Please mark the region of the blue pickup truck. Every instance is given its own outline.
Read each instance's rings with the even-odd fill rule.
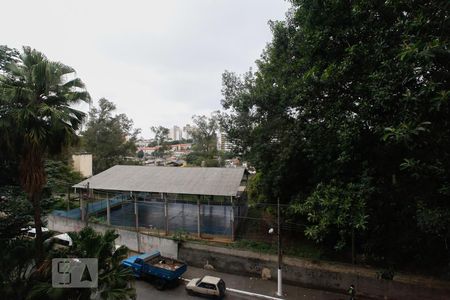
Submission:
[[[181,261],[161,256],[160,252],[156,250],[150,253],[145,253],[140,255],[132,256],[122,261],[122,265],[132,269],[133,273],[136,278],[151,279],[155,284],[156,288],[161,290],[165,288],[167,284],[174,282],[187,270],[187,265]]]

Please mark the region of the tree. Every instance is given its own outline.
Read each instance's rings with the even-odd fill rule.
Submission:
[[[41,207],[42,191],[46,183],[46,175],[44,165],[44,156],[60,154],[64,147],[75,141],[77,137],[76,133],[85,114],[70,106],[81,101],[90,101],[89,94],[85,91],[83,82],[78,78],[74,76],[75,70],[61,63],[48,60],[43,54],[29,47],[24,47],[17,61],[6,64],[3,70],[4,74],[0,75],[0,120],[0,131],[7,134],[3,136],[10,148],[19,153],[20,169],[19,174],[21,184],[33,208],[36,231],[36,261],[41,261],[43,257]]]
[[[115,250],[115,241],[119,235],[112,230],[108,230],[104,234],[96,233],[91,227],[86,227],[77,233],[69,233],[73,242],[73,246],[68,249],[54,249],[47,258],[43,268],[39,270],[39,277],[37,277],[27,298],[31,300],[50,299],[54,300],[102,299],[107,300],[111,299],[122,300],[135,299],[135,289],[129,285],[133,280],[133,275],[131,271],[121,265],[122,260],[127,257],[128,250],[124,245]],[[68,288],[64,289],[52,287],[51,258],[63,258],[65,257],[88,258],[98,258],[98,288]]]
[[[162,126],[152,126],[151,129],[155,136],[154,140],[156,141],[157,145],[161,145],[160,146],[164,145],[167,141],[169,133],[169,129]]]
[[[143,150],[139,150],[137,154],[137,156],[139,159],[143,159],[145,155]]]
[[[253,164],[260,174],[261,192],[273,201],[278,197],[296,211],[297,217],[308,224],[306,234],[323,219],[307,218],[322,209],[333,213],[331,224],[343,221],[343,235],[348,237],[354,221],[348,217],[348,209],[330,200],[336,198],[351,206],[356,203],[365,209],[361,215],[368,216],[359,247],[367,256],[380,263],[434,267],[449,263],[448,244],[450,237],[449,205],[450,153],[449,67],[450,56],[448,32],[448,1],[329,1],[295,0],[285,22],[270,22],[274,37],[257,62],[258,69],[240,76],[226,71],[223,76],[224,113],[220,117],[228,137]],[[374,191],[362,198],[344,192],[349,186],[359,186],[361,182],[367,183],[366,189]],[[317,236],[325,243],[340,246],[337,232],[320,231]]]
[[[218,123],[218,113],[214,111],[209,118],[204,115],[199,116],[195,115],[192,118],[194,124],[190,131],[193,141],[195,150],[202,153],[213,153],[216,149],[217,136],[216,132],[219,128]]]
[[[4,45],[0,45],[0,72],[5,72],[6,67],[10,64],[18,61],[19,59],[19,52],[15,49],[10,48]]]
[[[154,139],[158,148],[153,152],[153,156],[159,157],[163,157],[169,148],[168,147],[168,143],[167,141],[169,133],[169,129],[162,126],[152,126],[151,129],[155,135]]]
[[[135,142],[139,133],[139,129],[133,130],[133,121],[124,114],[112,115],[117,108],[113,103],[102,97],[99,101],[99,109],[93,107],[89,113],[89,119],[86,130],[82,133],[83,137],[83,146],[85,150],[93,154],[93,167],[94,173],[99,173],[117,164],[123,163],[128,155],[134,158],[136,150]]]
[[[10,143],[11,137],[10,128],[7,126],[0,126],[0,185],[14,185],[19,183],[17,182],[18,176],[18,157],[17,153]],[[6,46],[0,45],[0,76],[6,76],[8,75],[6,67],[12,63],[18,61],[19,53],[16,49],[12,49]],[[3,108],[5,101],[0,99],[0,116],[6,112],[6,107]],[[0,122],[7,122],[4,117],[0,118]],[[3,97],[1,93],[0,97]]]
[[[23,228],[27,228],[30,221],[32,221],[32,209],[31,204],[27,201],[26,196],[20,187],[8,186],[4,186],[0,188],[0,270],[0,290],[4,299],[24,299],[28,288],[28,280],[30,272],[30,267],[34,264],[33,260],[34,254],[34,246],[32,240],[22,238],[23,233]]]

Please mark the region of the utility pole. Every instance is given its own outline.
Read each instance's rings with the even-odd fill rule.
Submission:
[[[281,242],[281,231],[280,212],[280,200],[278,196],[277,200],[277,204],[278,224],[278,262],[277,281],[277,296],[283,296],[282,291],[282,268],[281,270],[282,262]]]

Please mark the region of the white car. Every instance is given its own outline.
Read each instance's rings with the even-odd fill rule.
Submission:
[[[66,233],[61,233],[63,234],[56,235],[50,238],[51,239],[55,241],[55,243],[59,245],[71,247],[73,244],[73,242],[70,236]]]
[[[22,231],[27,233],[25,235],[30,238],[35,238],[36,236],[36,230],[35,228],[28,227],[26,228],[22,228]],[[42,233],[49,232],[49,229],[44,227],[41,227]]]
[[[186,286],[186,290],[190,295],[195,294],[209,296],[209,297],[214,296],[218,298],[224,297],[226,288],[225,283],[221,278],[210,276],[205,276],[201,278],[195,278],[189,281]]]

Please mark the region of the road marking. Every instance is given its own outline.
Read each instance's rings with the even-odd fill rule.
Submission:
[[[274,300],[284,300],[281,298],[279,298],[266,295],[249,292],[235,289],[230,288],[226,288],[226,290],[232,292],[255,297],[260,298]]]
[[[255,297],[260,298],[272,300],[284,300],[281,298],[279,298],[261,294],[254,293],[236,289],[230,288],[226,288],[226,290],[232,292]],[[188,282],[191,280],[181,277],[180,278],[180,279],[186,282]]]

